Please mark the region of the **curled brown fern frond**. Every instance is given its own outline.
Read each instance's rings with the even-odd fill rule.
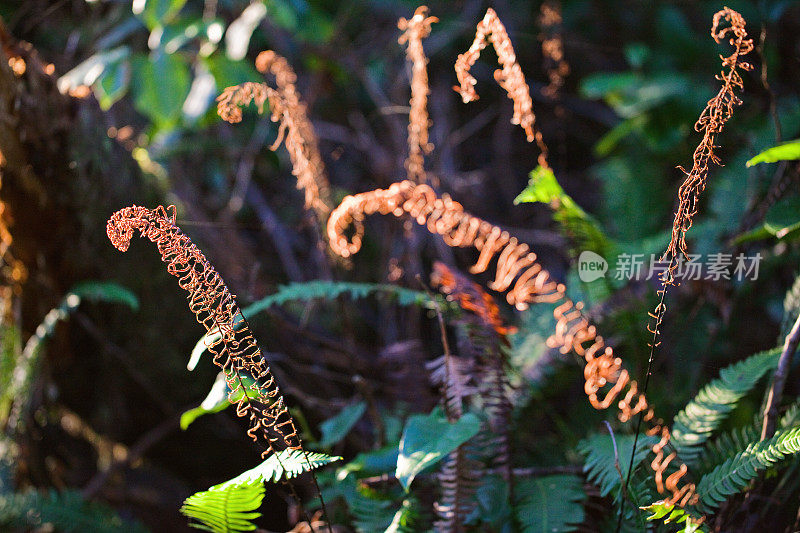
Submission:
[[[560,2],[556,0],[546,0],[541,5],[540,9],[539,24],[542,30],[540,36],[544,66],[549,79],[549,84],[541,92],[546,96],[553,98],[563,85],[565,77],[570,73],[570,66],[565,59],[561,31],[562,19]]]
[[[230,391],[229,400],[242,391],[242,397],[236,403],[236,414],[249,422],[248,436],[265,446],[264,456],[287,448],[303,449],[294,422],[286,406],[277,384],[248,325],[235,300],[222,279],[200,250],[175,224],[176,211],[174,206],[151,209],[132,205],[114,213],[107,223],[107,235],[117,250],[126,251],[135,232],[155,243],[169,273],[178,278],[178,285],[188,292],[189,308],[209,334],[220,334],[208,347],[214,361],[224,372]],[[243,376],[249,376],[256,380],[255,384],[245,386]]]
[[[743,88],[743,81],[739,70],[748,71],[753,67],[741,58],[754,49],[753,41],[747,37],[745,28],[746,20],[737,12],[727,7],[714,14],[711,35],[718,44],[726,39],[734,48],[733,53],[726,57],[721,55],[723,70],[716,78],[723,84],[716,95],[709,101],[695,124],[695,130],[704,134],[693,155],[693,166],[688,172],[682,167],[678,167],[687,175],[678,192],[678,206],[675,214],[670,242],[664,256],[670,263],[669,275],[664,276],[665,283],[673,283],[672,274],[677,267],[677,257],[687,254],[686,233],[691,228],[693,218],[697,211],[700,194],[704,191],[710,164],[721,164],[719,159],[714,152],[716,135],[720,133],[736,107],[742,102],[735,92]],[[723,21],[727,21],[729,26],[722,28]]]
[[[286,59],[272,51],[268,50],[260,53],[256,60],[256,68],[264,74],[269,73],[275,77],[275,90],[264,83],[247,82],[240,85],[226,88],[218,98],[218,115],[226,121],[233,123],[242,121],[241,107],[253,102],[257,105],[259,113],[263,113],[265,102],[269,102],[271,113],[271,120],[280,124],[277,139],[269,148],[274,151],[283,143],[289,154],[294,174],[297,179],[297,188],[304,191],[306,209],[314,209],[320,222],[324,222],[330,211],[330,188],[314,129],[307,115],[307,110],[296,87],[296,76]]]
[[[425,55],[422,45],[422,39],[428,37],[431,31],[431,24],[439,21],[437,17],[427,16],[429,9],[425,6],[419,6],[410,20],[402,18],[398,21],[398,28],[403,31],[397,43],[407,45],[407,58],[412,64],[411,94],[408,133],[409,154],[405,163],[408,179],[419,182],[424,182],[426,178],[424,166],[424,155],[430,154],[433,149],[433,144],[429,142],[428,132],[430,121],[427,109],[427,98],[429,91],[427,68],[428,61]]]
[[[473,273],[485,272],[493,258],[498,257],[495,279],[488,287],[499,292],[507,291],[507,301],[521,310],[536,302],[553,302],[563,298],[564,287],[550,279],[549,275],[536,260],[536,255],[528,246],[498,227],[465,212],[460,204],[446,195],[439,199],[431,187],[406,180],[392,185],[387,189],[381,189],[345,197],[329,218],[327,228],[330,245],[334,252],[346,257],[356,253],[361,247],[363,235],[363,220],[366,215],[377,213],[399,216],[408,214],[431,232],[442,236],[446,244],[455,247],[475,247],[480,253],[477,263],[469,270]],[[348,238],[346,234],[353,224],[355,233]]]
[[[541,134],[536,128],[530,91],[516,57],[513,46],[504,26],[493,9],[489,8],[481,22],[477,25],[475,38],[469,49],[457,58],[454,68],[460,85],[453,88],[461,95],[464,104],[479,99],[474,87],[478,81],[470,74],[470,70],[480,56],[481,52],[490,41],[497,54],[501,69],[494,71],[494,78],[507,93],[514,104],[514,112],[511,122],[522,127],[526,134],[528,142],[536,141],[540,150],[539,164],[547,168],[547,148],[543,141]]]

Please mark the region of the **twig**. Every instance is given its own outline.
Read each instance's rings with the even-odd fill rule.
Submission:
[[[762,441],[774,436],[779,407],[786,379],[791,361],[797,348],[800,343],[800,317],[799,315],[790,332],[785,339],[784,345],[774,377],[772,386],[768,396],[767,403],[764,412],[764,421],[761,436]]]
[[[138,461],[148,450],[159,442],[173,431],[179,428],[180,414],[176,414],[163,421],[142,435],[140,439],[129,448],[127,456],[122,460],[112,463],[107,469],[97,472],[81,492],[85,498],[90,499],[100,491],[113,473]]]

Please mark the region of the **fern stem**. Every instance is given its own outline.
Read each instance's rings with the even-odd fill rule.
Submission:
[[[660,291],[660,300],[655,310],[655,314],[650,314],[654,319],[654,326],[651,331],[653,336],[651,341],[646,374],[643,384],[642,395],[646,396],[652,371],[655,349],[658,344],[658,338],[665,311],[665,300],[668,287],[670,285],[672,268],[676,258],[673,254],[670,259],[670,264],[662,279],[662,287]],[[622,487],[622,494],[625,494],[629,485],[634,467],[634,462],[639,437],[644,417],[644,412],[640,412],[637,421],[627,475]],[[624,500],[620,505],[616,530],[616,533],[620,533],[624,514]]]
[[[764,422],[762,428],[761,441],[771,438],[775,433],[778,411],[781,401],[783,391],[790,364],[800,342],[800,317],[799,315],[790,332],[785,338],[784,345],[774,376],[773,383],[769,393],[764,413]]]

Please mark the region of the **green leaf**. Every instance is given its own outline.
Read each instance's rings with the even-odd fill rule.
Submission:
[[[106,111],[126,94],[131,80],[131,66],[129,61],[121,61],[108,65],[92,88],[102,110]]]
[[[713,432],[736,406],[739,400],[751,390],[766,373],[776,367],[781,348],[771,350],[753,355],[722,370],[719,378],[712,381],[702,389],[692,401],[675,417],[671,433],[671,443],[682,460],[691,466],[697,462],[702,451],[703,445]]]
[[[291,479],[303,473],[342,459],[341,457],[312,452],[307,452],[302,450],[286,449],[271,455],[258,466],[246,471],[234,478],[219,485],[220,488],[247,483],[276,482],[284,479]]]
[[[224,533],[256,530],[256,525],[250,521],[262,515],[256,511],[261,505],[265,491],[263,483],[257,481],[233,485],[215,485],[208,490],[196,493],[185,500],[179,512],[192,519],[196,520],[200,523],[190,523],[190,526],[208,531]]]
[[[397,462],[396,476],[405,490],[409,491],[410,485],[416,475],[426,468],[437,463],[452,451],[478,433],[481,424],[477,416],[471,413],[467,413],[454,423],[449,423],[443,415],[437,409],[428,415],[415,415],[409,418],[404,429],[399,448],[399,454]]]
[[[189,92],[191,84],[190,68],[186,60],[179,54],[168,54],[161,52],[155,52],[152,57],[136,57],[133,62],[134,74],[132,88],[134,95],[134,104],[138,111],[145,115],[160,129],[168,129],[177,124],[181,114],[183,104]]]
[[[121,62],[129,56],[131,50],[126,46],[121,46],[110,50],[92,55],[62,76],[57,80],[57,85],[60,92],[64,93],[81,86],[91,86],[102,76],[106,69]]]
[[[517,520],[522,527],[523,533],[552,533],[574,531],[576,525],[584,521],[584,512],[582,502],[587,498],[583,488],[583,481],[579,476],[571,475],[554,475],[545,477],[521,480],[516,486],[515,490],[519,496],[516,508]]]
[[[322,437],[318,445],[321,447],[326,448],[338,443],[344,438],[363,415],[366,410],[367,405],[364,401],[346,406],[339,414],[323,422],[320,426]]]
[[[531,172],[528,186],[515,198],[514,203],[545,203],[554,210],[554,218],[560,226],[562,231],[572,244],[571,251],[575,257],[584,251],[591,251],[607,258],[613,245],[596,219],[583,210],[561,187],[551,169],[538,166]]]
[[[800,159],[800,139],[783,143],[765,150],[750,159],[746,163],[746,167],[751,167],[757,164],[764,163],[770,163],[787,160],[795,160]]]
[[[139,301],[135,294],[128,289],[114,282],[90,281],[86,281],[75,285],[70,292],[86,300],[101,302],[118,303],[125,305],[135,311],[139,309]]]
[[[399,452],[397,445],[391,445],[372,451],[359,453],[354,459],[342,467],[337,476],[340,479],[345,477],[350,473],[357,473],[361,476],[371,476],[392,473],[396,470],[398,460]]]
[[[164,26],[169,23],[182,8],[186,4],[186,0],[146,0],[143,10],[135,14],[145,23],[148,29],[152,30],[158,26]]]
[[[199,417],[205,415],[219,412],[238,402],[244,395],[245,390],[241,388],[229,398],[230,388],[227,383],[224,372],[220,372],[217,376],[207,396],[199,406],[182,413],[180,420],[180,426],[184,431]],[[258,389],[254,387],[256,382],[251,376],[241,376],[242,382],[247,389],[253,392],[254,397],[260,395]]]

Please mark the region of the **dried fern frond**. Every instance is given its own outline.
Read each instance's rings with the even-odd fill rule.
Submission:
[[[516,332],[516,328],[504,325],[499,308],[493,298],[476,283],[457,272],[453,271],[443,263],[436,261],[433,266],[433,272],[431,276],[431,282],[434,287],[438,287],[441,291],[456,301],[460,307],[475,314],[479,317],[499,335],[505,335]]]
[[[541,134],[535,127],[535,118],[529,88],[516,58],[513,46],[504,26],[493,9],[489,7],[482,21],[478,23],[473,43],[465,53],[459,55],[454,66],[460,86],[454,87],[465,103],[477,100],[478,96],[474,87],[478,81],[469,73],[471,68],[480,56],[481,52],[490,42],[496,51],[501,68],[494,72],[494,78],[503,89],[507,91],[509,97],[514,103],[514,112],[511,122],[523,128],[530,143],[535,140],[540,150],[539,164],[547,168],[547,148],[543,141]]]
[[[540,9],[539,24],[542,30],[540,36],[544,66],[549,79],[549,84],[541,91],[545,95],[554,98],[563,85],[565,77],[570,73],[570,66],[565,59],[561,31],[562,19],[560,2],[556,0],[545,0],[541,5]]]
[[[156,244],[169,273],[178,278],[179,286],[188,292],[189,308],[210,335],[208,350],[213,354],[213,360],[224,372],[230,392],[229,400],[236,405],[236,414],[249,422],[248,436],[265,446],[264,456],[286,449],[303,450],[293,419],[286,406],[277,384],[250,329],[233,296],[222,279],[200,250],[175,224],[176,211],[174,206],[160,207],[153,210],[137,206],[131,206],[115,212],[107,223],[107,235],[117,250],[126,251],[136,231]],[[252,385],[245,387],[241,376],[250,376],[257,381]],[[238,391],[244,392],[236,403],[232,400]]]
[[[664,283],[672,283],[672,273],[677,266],[678,256],[687,254],[686,234],[692,225],[693,217],[697,213],[700,194],[704,191],[710,164],[720,164],[720,160],[714,152],[716,135],[722,131],[725,124],[730,118],[735,107],[742,103],[735,91],[743,89],[743,81],[739,70],[748,71],[752,69],[751,65],[740,58],[754,49],[753,40],[748,38],[745,28],[746,20],[737,12],[727,7],[714,14],[711,35],[718,44],[727,39],[734,48],[733,53],[727,57],[721,56],[723,70],[716,78],[724,83],[717,94],[709,101],[694,126],[696,131],[704,134],[693,155],[693,166],[688,172],[682,167],[678,167],[687,175],[678,192],[678,206],[675,214],[670,242],[663,258],[670,261],[670,275],[665,275]],[[721,28],[724,19],[731,25]]]
[[[259,113],[263,113],[265,101],[269,101],[271,112],[271,120],[280,124],[277,138],[270,148],[274,152],[282,142],[288,151],[297,183],[297,188],[304,191],[306,209],[313,209],[322,223],[330,213],[330,188],[315,132],[307,114],[307,110],[296,87],[296,76],[286,59],[272,51],[268,50],[260,53],[256,60],[256,67],[260,72],[272,74],[275,78],[276,89],[271,88],[265,83],[246,82],[240,85],[226,88],[217,99],[218,103],[217,112],[222,119],[232,123],[240,122],[242,118],[241,106],[245,106],[255,101]]]
[[[427,97],[430,92],[428,81],[427,66],[428,60],[425,55],[422,45],[422,39],[428,37],[431,31],[431,24],[439,21],[437,17],[427,16],[428,10],[427,6],[419,6],[410,20],[402,18],[398,21],[398,28],[403,31],[397,43],[407,45],[407,58],[412,64],[411,94],[408,133],[408,140],[409,152],[405,163],[408,179],[419,182],[425,182],[424,155],[430,154],[433,149],[433,144],[429,142],[428,132],[430,121],[427,109]]]
[[[506,372],[507,366],[507,357],[502,347],[509,344],[505,336],[512,328],[505,327],[499,313],[499,309],[493,298],[475,282],[440,262],[435,262],[431,282],[470,313],[456,320],[459,352],[462,360],[469,361],[469,373],[465,372],[467,380],[473,375],[477,387],[473,394],[480,400],[480,411],[486,414],[488,427],[477,438],[483,441],[479,448],[490,451],[490,458],[494,466],[503,472],[507,482],[510,478],[510,418],[512,406],[508,393],[510,388]]]
[[[399,217],[408,214],[431,232],[440,235],[450,247],[475,247],[480,253],[477,263],[470,270],[471,274],[487,271],[492,260],[496,258],[495,280],[488,284],[490,288],[499,292],[507,291],[506,300],[521,310],[536,302],[562,303],[553,313],[558,322],[554,335],[547,342],[552,347],[560,347],[563,354],[574,352],[585,359],[586,391],[592,404],[599,409],[610,408],[626,387],[627,391],[618,403],[621,410],[620,417],[624,422],[637,413],[647,409],[647,401],[622,366],[622,362],[604,342],[582,313],[583,304],[573,302],[566,297],[564,285],[556,282],[541,265],[527,244],[522,243],[500,228],[465,212],[460,204],[445,196],[438,198],[432,188],[427,185],[404,181],[392,185],[387,189],[381,189],[346,197],[332,213],[328,223],[328,236],[332,250],[344,256],[350,256],[360,249],[363,238],[363,221],[366,215],[377,213],[393,215]],[[348,238],[347,234],[352,224],[356,232]],[[598,396],[602,388],[608,391],[603,399]]]

